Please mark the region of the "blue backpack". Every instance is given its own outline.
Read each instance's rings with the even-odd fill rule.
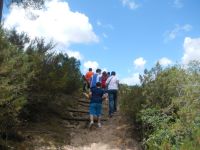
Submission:
[[[96,73],[95,73],[90,80],[90,88],[96,87],[96,83],[100,81],[97,81],[98,74]]]

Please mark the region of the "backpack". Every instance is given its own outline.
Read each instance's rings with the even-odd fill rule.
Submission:
[[[95,87],[96,87],[97,79],[98,74],[95,73],[91,78],[90,83],[90,88]]]

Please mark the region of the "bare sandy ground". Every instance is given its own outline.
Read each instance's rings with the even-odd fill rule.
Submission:
[[[102,127],[100,128],[94,125],[91,129],[86,128],[88,127],[78,129],[74,132],[73,133],[70,145],[67,145],[62,148],[65,150],[141,150],[141,149],[137,141],[135,141],[131,131],[131,126],[127,124],[127,123],[119,113],[117,113],[111,118],[109,118],[109,120],[102,123]]]

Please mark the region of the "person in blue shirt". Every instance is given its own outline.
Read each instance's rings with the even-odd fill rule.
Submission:
[[[107,96],[107,95],[103,89],[101,87],[101,83],[99,82],[97,82],[95,87],[92,88],[89,94],[90,102],[89,110],[90,116],[90,122],[89,127],[91,127],[94,123],[94,116],[97,116],[98,120],[98,127],[101,127],[101,118],[102,106],[103,98],[104,100]]]
[[[101,69],[96,69],[96,73],[94,73],[92,77],[90,79],[90,89],[94,88],[95,86],[96,88],[96,83],[99,82],[101,83]]]

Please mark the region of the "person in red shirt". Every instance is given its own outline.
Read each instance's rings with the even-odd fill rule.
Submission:
[[[104,71],[102,74],[101,81],[101,85],[104,90],[106,89],[106,81],[108,77],[107,73]]]

